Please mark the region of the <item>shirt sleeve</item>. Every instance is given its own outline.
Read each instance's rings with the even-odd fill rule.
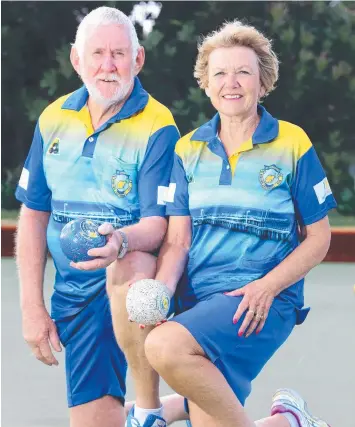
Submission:
[[[149,139],[147,148],[138,177],[138,190],[140,205],[140,211],[141,217],[160,216],[165,217],[166,213],[165,199],[165,195],[167,191],[173,162],[173,156],[175,145],[179,137],[179,133],[175,125],[169,125],[163,127],[155,132]]]
[[[37,122],[31,147],[23,168],[15,194],[17,199],[30,209],[42,211],[51,211],[51,192],[48,187],[44,172],[43,159],[43,141],[39,126]]]
[[[302,225],[309,225],[318,221],[326,216],[328,211],[336,207],[337,205],[324,170],[313,146],[308,139],[309,145],[309,149],[298,158],[296,166],[296,171],[291,188],[291,191],[294,202],[298,222]],[[309,138],[305,135],[307,139]]]
[[[174,161],[171,176],[169,188],[166,199],[167,211],[167,215],[172,216],[190,216],[189,205],[189,201],[188,182],[185,169],[181,158],[178,154],[174,153]]]

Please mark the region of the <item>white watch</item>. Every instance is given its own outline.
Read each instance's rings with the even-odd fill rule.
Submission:
[[[122,243],[118,253],[117,258],[120,259],[124,257],[128,251],[128,240],[127,236],[123,231],[119,230],[116,231],[121,235],[122,239]]]

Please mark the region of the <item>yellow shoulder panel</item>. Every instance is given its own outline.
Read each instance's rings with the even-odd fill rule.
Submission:
[[[153,134],[160,129],[166,126],[170,126],[171,125],[176,127],[176,123],[170,110],[165,106],[149,95],[149,99],[144,111],[144,120],[147,124],[150,123],[151,130],[151,134]]]
[[[175,150],[176,154],[183,159],[185,159],[195,152],[200,150],[201,148],[201,144],[206,144],[205,142],[201,141],[191,141],[191,138],[194,133],[197,129],[196,129],[181,137],[183,138],[179,139],[176,145]]]
[[[63,112],[68,113],[72,112],[69,110],[62,110],[62,106],[67,99],[73,94],[71,93],[59,98],[45,108],[39,118],[39,124],[41,132],[43,131],[55,121],[59,121],[58,120]]]
[[[308,136],[304,130],[298,126],[293,124],[289,122],[279,120],[279,131],[278,140],[283,141],[287,140],[290,144],[290,148],[298,159],[302,157],[312,146],[312,144]]]

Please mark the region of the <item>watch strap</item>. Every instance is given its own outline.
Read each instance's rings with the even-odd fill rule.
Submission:
[[[122,239],[122,243],[120,248],[118,254],[117,258],[120,259],[124,257],[128,251],[128,240],[127,236],[123,231],[119,230],[116,231],[121,235]]]

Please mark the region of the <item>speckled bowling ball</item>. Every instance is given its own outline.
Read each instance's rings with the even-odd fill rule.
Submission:
[[[126,301],[126,307],[129,319],[137,323],[145,325],[153,325],[165,319],[168,314],[170,306],[170,297],[166,286],[162,283],[153,279],[143,279],[132,284],[128,291]]]
[[[79,218],[71,221],[64,226],[61,232],[60,239],[60,243],[62,251],[69,260],[76,262],[87,261],[94,258],[87,254],[88,250],[90,249],[102,247],[106,245],[106,237],[100,234],[98,231],[100,224],[99,222],[88,219]]]

